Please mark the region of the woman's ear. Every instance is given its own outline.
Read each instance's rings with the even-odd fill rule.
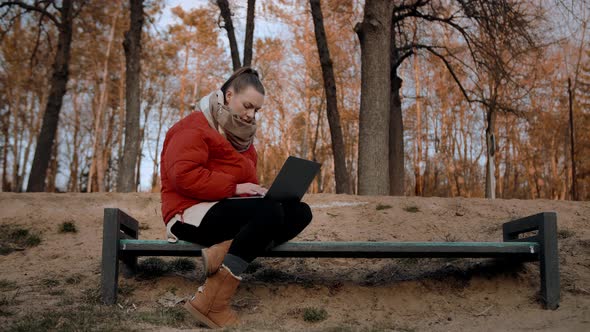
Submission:
[[[228,103],[229,103],[231,99],[233,96],[233,90],[234,89],[230,88],[226,91],[226,95],[225,98]]]

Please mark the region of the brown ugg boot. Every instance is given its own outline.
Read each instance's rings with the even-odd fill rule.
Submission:
[[[238,317],[236,312],[230,308],[230,301],[237,289],[242,278],[236,276],[223,264],[216,273],[206,279],[204,286],[200,286],[194,297],[185,303],[185,308],[198,320],[211,328],[219,328],[238,324]]]
[[[210,276],[217,272],[221,265],[226,254],[231,246],[232,240],[229,240],[222,242],[201,250],[201,254],[205,271],[207,276]]]

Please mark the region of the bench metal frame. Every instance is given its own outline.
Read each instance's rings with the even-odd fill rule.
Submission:
[[[413,257],[428,258],[451,257],[490,257],[508,259],[518,261],[540,261],[540,296],[546,309],[558,309],[560,297],[560,286],[556,212],[545,212],[512,221],[503,224],[503,242],[314,242],[310,241],[300,242],[287,242],[264,253],[263,257],[321,257],[344,258],[406,258]],[[132,277],[137,269],[137,256],[200,256],[203,246],[183,241],[175,243],[159,240],[139,240],[139,222],[117,208],[105,208],[104,216],[101,285],[101,295],[103,303],[111,305],[116,303],[118,286],[119,260],[122,264],[124,277]]]

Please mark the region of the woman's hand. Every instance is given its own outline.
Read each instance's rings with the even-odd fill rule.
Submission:
[[[249,194],[250,195],[265,195],[267,191],[267,189],[256,184],[252,183],[241,183],[236,186],[236,190],[235,195]]]

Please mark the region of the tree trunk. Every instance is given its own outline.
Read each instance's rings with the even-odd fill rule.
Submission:
[[[114,131],[115,122],[116,114],[116,110],[111,108],[109,112],[109,118],[106,124],[106,139],[103,145],[102,156],[102,164],[100,168],[102,172],[97,174],[102,174],[104,186],[103,187],[104,191],[110,192],[115,187],[115,183],[113,183],[113,178],[112,155]]]
[[[390,142],[390,126],[391,84],[390,73],[382,69],[390,65],[391,24],[393,12],[393,2],[386,0],[367,0],[365,4],[364,17],[362,22],[356,25],[355,30],[360,41],[361,49],[361,105],[359,115],[358,195],[390,195],[390,186],[389,179],[390,171],[388,158]]]
[[[443,111],[441,118],[441,141],[440,145],[442,160],[444,164],[444,172],[447,179],[448,189],[447,195],[453,197],[457,196],[460,189],[456,186],[457,182],[455,180],[455,171],[456,173],[455,165],[453,161],[453,156],[454,152],[452,136],[453,132],[452,128],[452,124],[453,118]]]
[[[138,191],[141,178],[141,166],[142,158],[143,154],[141,152],[137,154],[136,168],[135,175],[135,181],[136,187],[133,191]],[[141,128],[140,131],[140,151],[142,151],[143,147],[143,143],[144,129],[146,128]]]
[[[550,172],[551,174],[549,183],[550,199],[557,200],[559,199],[560,185],[559,177],[558,172],[559,162],[558,141],[558,137],[554,136],[551,139],[551,145],[550,152],[551,150],[550,161]]]
[[[502,157],[503,152],[501,148],[496,148],[501,146],[499,131],[498,117],[498,113],[496,113],[496,118],[494,126],[494,131],[493,131],[495,146],[494,163],[494,177],[495,189],[491,189],[495,191],[494,198],[498,197],[502,197],[502,180],[500,172],[500,161],[502,160],[503,156]],[[502,117],[501,120],[504,120],[504,117]]]
[[[520,145],[519,136],[515,135],[513,130],[513,141],[512,150],[513,162],[517,165],[522,166],[522,160],[518,151],[517,145]],[[520,174],[519,171],[520,167],[514,167],[513,174],[512,186],[513,188],[514,198],[521,198],[519,190],[520,188],[520,182],[519,184],[520,178],[519,179]]]
[[[125,84],[123,78],[119,82],[119,93],[118,116],[118,122],[116,142],[117,144],[117,155],[119,159],[118,162],[118,169],[120,169],[122,164],[123,150],[124,146],[123,141],[123,137],[125,114],[125,109],[123,106],[125,102]],[[121,61],[120,73],[120,77],[123,77],[125,74],[125,63]]]
[[[516,125],[512,119],[507,119],[506,128],[506,138],[504,158],[505,169],[502,178],[502,194],[501,198],[505,199],[514,197],[514,191],[510,187],[510,178],[512,175],[512,167],[515,156],[511,155],[511,147],[513,143],[512,138],[511,132]]]
[[[440,152],[439,126],[439,122],[436,116],[434,116],[433,130],[434,132],[434,140],[433,144],[434,152],[433,172],[432,181],[432,196],[438,196],[439,185],[438,181],[440,172],[439,167],[441,153]]]
[[[340,120],[337,103],[337,96],[335,78],[324,26],[320,0],[310,0],[311,9],[315,30],[315,34],[320,60],[322,71],[327,104],[327,117],[331,135],[332,149],[334,160],[334,166],[336,189],[336,194],[345,193],[350,194],[348,182],[348,172],[346,168],[345,151]]]
[[[89,178],[93,179],[93,172],[96,171],[97,175],[97,188],[92,188],[90,181],[87,189],[88,193],[95,189],[99,192],[104,192],[104,172],[105,172],[103,156],[104,145],[103,142],[103,135],[104,125],[103,120],[107,105],[109,91],[108,86],[108,76],[109,70],[108,65],[110,60],[110,56],[119,12],[116,12],[113,16],[113,20],[110,33],[103,65],[100,94],[95,120],[93,143],[93,167],[90,168]]]
[[[233,69],[235,71],[241,67],[240,60],[239,51],[236,39],[233,25],[231,15],[231,11],[229,5],[228,0],[217,0],[217,3],[220,9],[221,15],[225,23],[224,28],[226,29],[228,36],[232,59]]]
[[[50,162],[47,171],[47,179],[46,192],[56,192],[56,180],[58,169],[58,158],[59,150],[58,152],[59,142],[59,137],[56,132],[56,138],[54,143],[52,147],[51,156]],[[58,131],[59,133],[59,128]]]
[[[456,126],[454,117],[451,117],[451,123],[449,127],[449,133],[451,144],[451,153],[448,155],[450,163],[452,163],[452,174],[454,183],[456,188],[457,196],[462,196],[461,185],[461,171],[460,160],[458,165],[457,165],[461,155],[458,145],[457,136],[457,131],[454,126]]]
[[[572,200],[576,201],[578,200],[577,179],[576,169],[575,150],[575,130],[573,116],[573,96],[571,84],[571,80],[572,79],[568,78],[568,97],[569,123],[570,145],[571,158],[572,180]]]
[[[126,110],[125,133],[125,140],[124,153],[118,175],[117,184],[117,188],[119,192],[130,192],[136,190],[135,171],[135,167],[139,150],[139,133],[140,99],[141,95],[140,90],[140,76],[141,68],[140,64],[141,54],[141,35],[144,18],[143,17],[143,0],[130,0],[130,28],[125,34],[124,46],[126,61]]]
[[[400,57],[399,51],[395,36],[395,23],[392,19],[389,26],[391,43],[387,50],[390,54],[389,65],[390,91],[389,101],[390,99],[389,112],[390,116],[389,123],[389,134],[388,143],[389,147],[388,154],[388,166],[389,172],[388,176],[389,182],[389,195],[398,196],[403,196],[405,191],[405,177],[403,127],[403,118],[401,106],[401,89],[403,81],[397,74]],[[384,50],[386,45],[383,45]]]
[[[2,187],[1,191],[4,192],[11,191],[7,176],[7,169],[8,153],[9,139],[10,117],[10,110],[8,112],[2,115],[2,133],[4,137],[3,145],[2,150]]]
[[[487,113],[486,122],[487,120],[486,137],[486,173],[485,194],[485,198],[495,199],[495,190],[496,186],[495,181],[495,144],[496,144],[495,140],[494,131],[496,116],[493,106],[491,106]]]
[[[137,156],[136,171],[136,184],[137,190],[139,190],[141,178],[141,166],[143,155],[142,150],[143,152],[145,140],[148,122],[150,112],[152,107],[152,103],[148,103],[144,109],[144,113],[143,126],[140,127],[140,131],[139,140],[140,144],[139,148],[139,152]]]
[[[255,8],[256,0],[248,0],[247,16],[246,29],[245,41],[244,46],[244,53],[243,66],[250,66],[252,61],[253,47],[253,38],[255,25],[254,21],[255,15]]]
[[[58,28],[59,32],[57,49],[53,66],[53,72],[50,87],[50,93],[44,114],[42,127],[38,137],[33,161],[27,187],[27,192],[41,192],[45,190],[45,185],[46,173],[51,155],[58,124],[59,116],[64,97],[66,90],[69,73],[70,50],[72,37],[73,11],[72,0],[63,0],[62,6],[59,8],[61,19],[61,23]]]
[[[180,101],[180,119],[184,118],[185,106],[185,98],[186,80],[186,76],[188,72],[188,62],[190,53],[190,49],[188,45],[187,45],[185,49],[185,57],[183,69],[181,77]]]
[[[35,137],[39,134],[40,122],[41,116],[37,115],[36,120],[26,121],[23,117],[22,124],[22,128],[20,136],[22,137],[21,148],[24,144],[24,151],[22,154],[22,167],[19,172],[17,186],[18,190],[21,191],[23,187],[23,182],[27,173],[26,166],[29,160],[31,148],[33,147],[35,142]],[[34,98],[32,95],[31,101],[28,105],[27,114],[34,114],[35,104]],[[29,133],[25,143],[25,139],[23,136],[25,125]],[[45,104],[42,96],[39,101],[38,105],[42,105]],[[56,132],[58,131],[56,128]]]
[[[423,196],[423,184],[424,180],[423,180],[421,168],[422,152],[422,133],[420,93],[420,70],[417,56],[413,57],[414,63],[414,79],[415,83],[416,107],[416,119],[415,138],[416,142],[415,144],[416,148],[415,153],[414,167],[415,181],[415,196]]]
[[[467,125],[465,121],[465,109],[462,107],[460,107],[459,112],[459,127],[457,131],[458,136],[457,141],[461,140],[461,144],[457,149],[459,152],[459,156],[458,161],[460,169],[460,172],[458,172],[458,182],[463,185],[464,189],[463,193],[465,197],[470,197],[471,188],[469,187],[468,180],[469,165],[468,158],[468,142],[466,130]],[[461,145],[463,149],[461,154]]]
[[[70,165],[70,177],[68,185],[68,191],[76,192],[80,190],[78,190],[78,179],[79,157],[78,151],[79,147],[80,120],[80,112],[78,102],[78,95],[74,94],[72,97],[72,106],[74,114],[74,131],[72,135],[73,139],[72,150],[73,148],[72,157],[72,161]]]
[[[312,158],[313,161],[317,161],[317,145],[319,137],[319,132],[321,125],[323,102],[323,100],[322,99],[318,108],[316,125],[313,143],[311,148]],[[318,193],[321,187],[321,173],[317,178],[317,182],[318,190]]]
[[[12,157],[13,161],[12,170],[12,185],[13,191],[18,192],[22,191],[22,189],[19,185],[20,181],[19,176],[21,144],[23,132],[22,127],[18,125],[23,117],[18,113],[21,108],[21,98],[20,92],[17,92],[17,96],[13,97],[17,102],[11,107],[12,117],[14,119],[12,129],[12,137],[14,137],[14,144],[12,148]]]
[[[159,105],[158,112],[157,132],[156,136],[155,147],[153,162],[153,167],[151,185],[151,192],[159,192],[159,179],[158,175],[159,161],[159,144],[161,138],[164,114],[164,98],[161,98]],[[163,89],[165,91],[165,85]]]
[[[401,105],[401,89],[403,81],[397,74],[397,69],[392,70],[391,85],[391,99],[389,127],[389,183],[390,187],[389,191],[389,195],[396,196],[404,196],[405,187],[405,175],[404,158],[403,121]]]

